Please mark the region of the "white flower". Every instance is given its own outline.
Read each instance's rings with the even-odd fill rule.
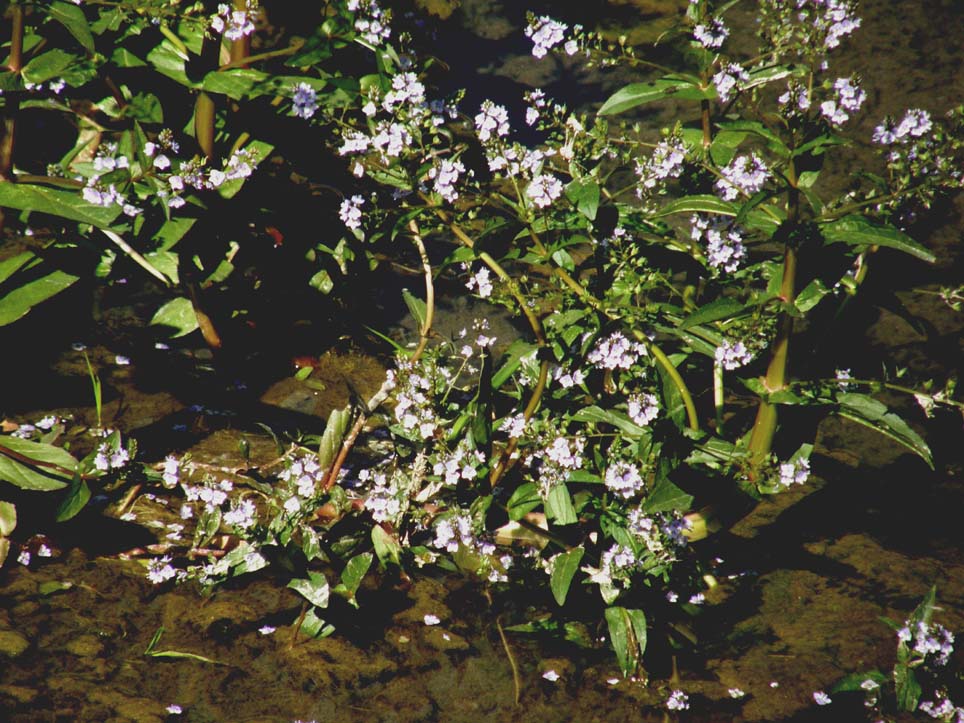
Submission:
[[[714,354],[715,362],[727,370],[733,370],[746,365],[753,359],[752,355],[747,349],[744,343],[740,341],[732,342],[729,340],[724,340],[716,349]]]
[[[350,198],[347,198],[342,201],[339,211],[339,217],[349,229],[357,229],[361,227],[362,214],[361,207],[364,203],[363,197],[359,195],[355,195]]]
[[[475,123],[478,133],[479,140],[484,144],[494,136],[501,137],[508,135],[509,127],[507,110],[502,106],[494,104],[489,100],[485,100],[481,105],[480,113],[475,116]]]
[[[427,626],[432,626],[439,625],[441,621],[437,615],[431,614],[426,614],[423,618],[424,624]]]
[[[638,468],[628,462],[618,461],[607,469],[605,475],[605,482],[606,486],[624,498],[629,499],[641,491],[644,487],[645,483]]]
[[[532,20],[525,30],[525,35],[533,41],[532,55],[538,58],[544,57],[551,48],[564,40],[564,35],[569,26],[565,24],[554,20],[546,16],[542,16]]]
[[[160,584],[176,576],[176,571],[170,563],[171,559],[170,555],[159,558],[154,558],[148,562],[148,567],[147,578],[154,584]]]
[[[552,669],[545,671],[542,675],[543,678],[551,682],[555,682],[559,680],[560,676],[555,670]]]
[[[689,708],[688,696],[682,691],[677,689],[672,691],[666,703],[666,707],[670,710],[685,710]]]

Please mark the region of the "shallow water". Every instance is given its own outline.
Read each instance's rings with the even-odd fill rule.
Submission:
[[[268,575],[221,589],[206,599],[188,586],[160,591],[146,581],[142,563],[121,556],[154,541],[158,532],[104,516],[97,501],[74,523],[52,527],[48,502],[23,498],[18,537],[44,531],[59,556],[0,571],[0,710],[12,721],[166,721],[168,704],[183,706],[182,721],[213,721],[658,721],[669,689],[669,655],[654,642],[649,681],[621,681],[606,648],[589,652],[508,632],[509,646],[520,667],[523,693],[516,706],[511,669],[496,626],[522,622],[529,606],[551,610],[551,599],[486,599],[480,589],[458,578],[429,573],[416,581],[383,578],[360,592],[361,614],[335,604],[329,612],[339,632],[322,640],[291,640],[301,600]],[[851,671],[892,667],[896,640],[878,616],[902,620],[935,582],[943,623],[953,630],[964,629],[964,558],[961,554],[959,512],[964,506],[960,421],[914,419],[929,432],[938,463],[935,473],[865,429],[834,418],[818,426],[812,482],[765,503],[728,532],[701,543],[706,559],[721,558],[715,574],[722,582],[691,627],[699,646],[678,654],[679,686],[692,696],[687,721],[861,721],[860,703],[815,707],[811,695]],[[121,310],[101,318],[101,331],[83,328],[85,308],[55,301],[5,334],[13,349],[16,337],[33,339],[33,359],[12,359],[8,368],[24,382],[4,396],[4,415],[29,422],[49,411],[72,412],[80,422],[93,423],[83,360],[59,334],[36,334],[48,324],[75,324],[76,337],[98,341],[91,350],[107,388],[106,420],[141,439],[142,458],[159,459],[166,451],[191,449],[196,459],[222,474],[272,460],[275,443],[254,424],[259,421],[292,433],[317,431],[330,408],[344,404],[350,393],[346,375],[363,395],[381,382],[378,360],[314,325],[301,326],[288,347],[212,362],[198,349],[156,354],[139,337],[147,300],[120,289]],[[919,377],[962,368],[964,317],[925,292],[963,277],[959,233],[961,206],[957,203],[923,241],[941,257],[934,267],[884,255],[874,261],[869,298],[827,344],[862,352],[862,369],[874,374],[886,354]],[[863,3],[863,28],[836,61],[843,75],[859,62],[870,99],[856,124],[867,134],[881,116],[912,105],[939,111],[964,99],[964,82],[957,71],[962,49],[943,39],[964,37],[964,10],[951,2],[893,3]],[[598,100],[628,79],[618,73],[578,74],[561,62],[533,63],[519,29],[521,12],[514,4],[466,0],[442,29],[450,59],[500,58],[478,71],[477,93],[512,93],[536,83],[559,95],[578,81],[581,96]],[[651,32],[667,4],[613,1],[557,7],[571,22],[607,12],[625,22],[639,12],[646,20],[635,32]],[[291,356],[318,355],[329,346],[310,385],[290,380]],[[920,329],[872,303],[890,289],[925,323]],[[132,507],[139,520],[175,519],[168,500],[140,497]],[[192,653],[213,660],[145,656],[149,641],[163,627],[157,650]],[[671,122],[672,107],[647,118],[652,124]],[[466,310],[456,307],[447,322],[457,329]],[[242,435],[252,445],[248,461],[237,450]],[[131,354],[133,366],[115,365],[116,353]],[[555,684],[540,677],[551,668],[561,675]],[[748,693],[738,701],[726,692],[735,686]],[[439,626],[424,625],[426,613],[441,618]],[[812,420],[788,419],[804,428]]]

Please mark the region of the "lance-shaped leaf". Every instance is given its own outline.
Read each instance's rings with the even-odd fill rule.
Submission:
[[[897,442],[920,457],[933,469],[933,460],[929,445],[900,417],[891,411],[881,402],[867,395],[854,393],[845,393],[837,396],[838,407],[837,413],[846,418],[875,430]]]
[[[5,436],[0,439],[0,480],[9,482],[23,489],[42,491],[48,491],[60,489],[66,486],[74,476],[78,463],[74,457],[59,447],[14,437]]]
[[[746,309],[745,305],[735,299],[727,297],[720,297],[702,307],[683,320],[678,328],[685,329],[710,322],[733,318],[742,314]]]
[[[52,2],[47,12],[49,17],[63,25],[68,31],[89,53],[93,53],[95,49],[93,36],[91,32],[90,27],[82,9],[76,5],[68,2]]]
[[[118,206],[105,207],[88,203],[78,193],[25,183],[0,183],[0,206],[22,210],[49,214],[71,220],[90,224],[100,228],[108,228],[122,211]]]
[[[710,99],[716,97],[716,91],[714,87],[701,88],[697,78],[677,77],[666,77],[654,81],[629,84],[612,95],[603,105],[598,112],[599,115],[614,115],[647,103],[674,97],[689,100]]]
[[[865,217],[858,215],[849,215],[825,224],[820,228],[826,240],[831,243],[845,243],[855,246],[867,246],[874,245],[896,249],[930,263],[935,262],[936,256],[921,244],[892,226],[875,224]]]
[[[623,675],[627,677],[633,674],[637,669],[640,657],[645,650],[647,639],[645,613],[641,610],[613,606],[605,609],[605,616],[609,632],[610,640],[617,657]]]
[[[564,605],[573,577],[578,570],[585,551],[581,546],[567,552],[556,555],[553,561],[552,572],[550,578],[550,587],[553,595],[558,605]]]

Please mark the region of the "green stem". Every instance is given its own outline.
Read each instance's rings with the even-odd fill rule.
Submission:
[[[780,294],[785,310],[781,313],[778,331],[764,383],[769,393],[785,389],[788,370],[790,338],[793,332],[793,317],[790,311],[795,301],[797,264],[797,253],[793,245],[793,232],[799,220],[800,196],[796,183],[795,169],[792,162],[788,169],[788,178],[791,182],[787,202],[787,224],[788,238],[785,244],[783,274]],[[777,405],[761,399],[749,442],[751,478],[770,455],[777,426]]]
[[[715,361],[713,369],[713,381],[714,403],[716,418],[716,434],[722,433],[723,421],[724,399],[723,368],[721,363]]]

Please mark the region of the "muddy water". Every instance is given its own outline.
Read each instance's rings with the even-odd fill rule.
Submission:
[[[118,554],[152,541],[158,533],[139,524],[104,519],[95,501],[89,513],[71,525],[49,528],[42,502],[17,504],[25,516],[17,533],[50,532],[59,556],[0,571],[0,718],[18,721],[563,721],[659,721],[668,689],[666,655],[653,659],[651,681],[621,681],[606,650],[584,652],[508,633],[523,685],[517,706],[511,668],[496,625],[522,621],[529,606],[550,608],[550,600],[489,600],[465,581],[435,573],[414,582],[384,577],[360,592],[361,614],[334,606],[330,612],[339,632],[325,640],[293,640],[291,624],[301,610],[298,597],[269,575],[203,596],[188,587],[159,590],[145,580],[143,566]],[[863,720],[844,700],[818,709],[810,696],[849,672],[893,665],[894,635],[877,617],[904,618],[932,583],[938,585],[942,622],[952,629],[964,629],[964,571],[958,517],[964,506],[960,420],[916,418],[930,432],[939,465],[934,473],[875,434],[838,419],[819,425],[812,482],[764,504],[730,531],[703,544],[706,559],[721,558],[715,574],[723,582],[691,627],[700,645],[678,656],[680,687],[691,695],[690,721]],[[135,356],[133,366],[116,365],[115,354],[138,350],[122,331],[139,314],[135,304],[107,342],[91,349],[108,389],[106,419],[141,439],[144,459],[191,448],[196,459],[223,473],[273,459],[275,443],[251,421],[263,421],[291,433],[316,431],[330,407],[343,405],[355,387],[363,394],[380,382],[380,363],[348,344],[284,349],[282,356],[319,355],[311,384],[293,381],[281,364],[272,378],[245,378],[245,364],[211,378],[205,355]],[[827,343],[860,352],[857,372],[875,373],[886,355],[921,378],[962,367],[964,319],[927,292],[962,278],[959,228],[962,206],[954,204],[923,240],[941,256],[934,268],[888,256],[875,261],[871,301],[892,290],[924,324],[915,324],[868,302]],[[850,49],[837,58],[842,75],[859,65],[871,99],[856,123],[867,133],[881,115],[914,105],[937,111],[964,99],[964,81],[957,72],[961,50],[943,39],[964,37],[964,12],[951,2],[893,3],[864,3],[864,24]],[[495,95],[541,84],[557,95],[578,80],[582,94],[598,99],[628,79],[617,73],[580,74],[562,62],[533,63],[518,32],[522,12],[513,4],[466,0],[442,29],[472,57],[497,57],[472,86]],[[93,423],[81,357],[39,337],[50,376],[29,382],[31,393],[5,397],[5,415],[32,422],[47,411],[72,412],[80,422]],[[631,32],[648,33],[666,5],[615,0],[587,8],[630,25],[635,13],[649,19]],[[166,500],[139,498],[132,508],[140,521],[174,516]],[[161,627],[165,630],[154,651],[192,654],[203,658],[146,656],[147,645]],[[453,306],[446,322],[456,329],[465,310]],[[241,436],[251,444],[248,461],[237,450]],[[561,675],[554,684],[541,677],[550,668]],[[726,691],[737,686],[748,695],[732,700]],[[567,20],[592,23],[574,8]],[[426,613],[440,617],[439,626],[425,626]],[[650,121],[669,122],[672,110],[665,110]],[[184,708],[180,717],[166,711],[174,703]]]

